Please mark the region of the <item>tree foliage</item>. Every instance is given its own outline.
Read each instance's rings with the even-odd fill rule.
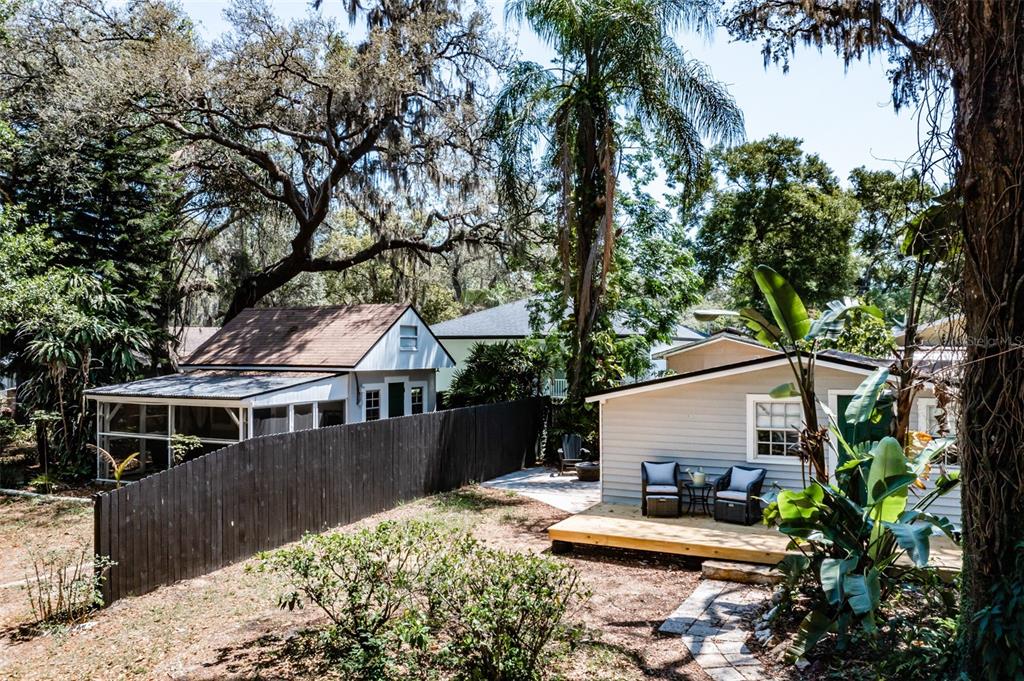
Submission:
[[[265,3],[240,0],[227,13],[233,29],[209,46],[191,36],[162,30],[140,47],[136,73],[123,73],[119,83],[133,109],[187,145],[185,163],[211,211],[225,205],[236,211],[278,210],[292,224],[287,249],[275,260],[249,272],[240,279],[225,314],[228,319],[305,272],[342,271],[396,249],[439,254],[462,242],[495,241],[499,227],[492,201],[486,201],[489,156],[481,130],[483,96],[503,50],[489,37],[486,16],[479,10],[464,12],[459,2],[385,2],[349,5],[349,21],[363,23],[367,35],[359,41],[316,13],[288,24],[282,23]],[[365,244],[343,253],[324,253],[320,247],[329,233],[340,226],[331,219],[342,209],[357,216]]]
[[[20,232],[8,209],[0,212],[0,337],[12,338],[12,357],[7,357],[23,381],[19,388],[19,408],[48,415],[39,445],[43,451],[53,450],[58,475],[72,477],[85,476],[92,472],[93,461],[86,447],[93,425],[83,391],[96,383],[111,382],[135,376],[139,370],[138,354],[146,348],[147,330],[133,325],[126,314],[130,303],[108,283],[115,278],[112,271],[95,272],[56,264],[65,248],[36,225]]]
[[[963,239],[964,265],[962,283],[965,332],[970,342],[959,383],[962,409],[958,443],[963,476],[964,579],[959,672],[970,679],[1001,678],[1003,668],[997,661],[1019,656],[1020,642],[984,626],[971,613],[990,608],[1024,578],[1016,548],[1024,539],[1024,421],[1019,395],[1024,391],[1024,351],[1018,341],[1024,331],[1024,193],[1024,98],[1018,85],[1024,50],[1024,17],[1020,3],[997,0],[847,0],[809,3],[803,0],[737,0],[732,9],[728,28],[738,38],[762,41],[765,62],[787,63],[797,44],[831,48],[847,62],[879,55],[888,58],[895,106],[921,102],[928,117],[929,141],[922,158],[927,169],[937,151],[945,154],[946,167],[955,184],[949,198],[929,212],[932,217],[945,216]]]
[[[680,27],[707,29],[713,20],[713,3],[701,2],[682,4],[648,1],[601,0],[580,4],[531,0],[514,0],[506,5],[507,16],[528,24],[559,57],[552,68],[525,61],[513,66],[499,95],[491,127],[499,148],[499,197],[512,215],[530,214],[538,204],[546,209],[559,273],[559,302],[552,319],[563,320],[568,360],[569,401],[576,404],[594,383],[588,357],[601,361],[603,351],[595,339],[610,328],[612,311],[608,297],[617,262],[616,245],[628,227],[620,221],[619,163],[641,139],[654,138],[680,160],[681,175],[694,174],[702,159],[702,136],[730,142],[742,135],[742,116],[726,92],[699,62],[689,59],[671,36]]]
[[[773,135],[763,140],[747,143],[731,149],[716,149],[711,156],[713,169],[721,179],[721,185],[713,189],[708,197],[709,207],[696,234],[695,253],[706,291],[722,285],[728,289],[732,303],[736,307],[759,306],[761,299],[750,273],[756,265],[769,265],[791,282],[808,305],[818,309],[830,301],[850,294],[854,274],[850,247],[857,218],[858,203],[840,187],[838,180],[819,156],[803,152],[800,140]]]
[[[450,407],[462,407],[517,400],[542,394],[545,379],[549,378],[553,367],[550,355],[539,341],[522,340],[491,343],[477,343],[472,346],[463,367],[457,371],[446,397],[446,404]]]

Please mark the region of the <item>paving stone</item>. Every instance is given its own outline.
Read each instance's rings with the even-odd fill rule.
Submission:
[[[715,681],[747,681],[746,677],[736,669],[732,667],[723,667],[721,668],[714,668],[705,670],[708,675]]]
[[[760,664],[756,666],[743,666],[735,668],[743,677],[746,681],[765,681],[769,678]]]
[[[672,634],[681,634],[686,633],[687,629],[694,623],[695,619],[691,617],[680,617],[670,616],[659,628],[659,633]]]
[[[681,641],[697,662],[714,681],[750,681],[767,678],[761,664],[745,644],[749,635],[744,622],[746,615],[761,605],[769,596],[762,590],[706,578],[691,594],[664,622],[659,630],[666,633],[680,634]]]
[[[702,563],[702,574],[706,579],[764,585],[773,585],[782,581],[783,576],[771,566],[755,565],[723,561],[707,560]]]
[[[751,651],[746,645],[744,641],[737,641],[723,640],[721,641],[715,641],[714,644],[722,654],[731,653],[740,653],[749,654]]]
[[[722,628],[717,626],[712,626],[700,621],[698,621],[690,626],[686,633],[693,636],[704,637],[712,637],[722,633]]]
[[[753,654],[741,653],[723,653],[722,656],[732,665],[737,667],[744,666],[760,666],[760,662]]]
[[[711,640],[701,637],[686,635],[681,637],[685,647],[694,655],[704,651],[713,652],[717,653],[718,649]]]
[[[726,667],[733,667],[732,663],[723,655],[715,653],[702,653],[694,656],[695,661],[704,669],[708,670]]]

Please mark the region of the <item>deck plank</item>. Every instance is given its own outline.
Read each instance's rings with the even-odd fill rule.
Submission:
[[[679,518],[648,518],[641,515],[639,507],[615,504],[598,504],[588,510],[559,522],[548,529],[549,539],[556,541],[678,554],[774,565],[787,555],[787,539],[776,532],[758,525],[748,526],[719,523],[708,517],[686,516]]]
[[[776,530],[759,524],[747,526],[722,523],[705,516],[686,516],[679,518],[649,518],[642,516],[638,506],[602,503],[553,525],[548,530],[549,538],[553,541],[694,556],[767,565],[775,565],[787,555],[788,539]],[[959,549],[944,536],[932,539],[932,565],[947,573],[959,570],[961,558]]]

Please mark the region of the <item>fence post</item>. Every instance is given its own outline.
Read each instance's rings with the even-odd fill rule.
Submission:
[[[110,591],[108,580],[104,578],[103,558],[109,553],[108,538],[108,524],[106,520],[106,509],[105,498],[102,493],[97,493],[93,495],[94,513],[94,568],[94,575],[100,586],[101,597],[104,605],[108,603]]]

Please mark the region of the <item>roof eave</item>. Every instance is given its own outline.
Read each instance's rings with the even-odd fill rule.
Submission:
[[[761,368],[771,368],[775,364],[782,366],[789,366],[784,356],[773,355],[709,368],[672,376],[667,376],[603,390],[585,397],[585,402],[591,403],[635,393],[645,392],[712,379],[719,375],[729,375],[754,371]],[[879,368],[874,365],[837,358],[819,356],[815,364],[866,375]]]

